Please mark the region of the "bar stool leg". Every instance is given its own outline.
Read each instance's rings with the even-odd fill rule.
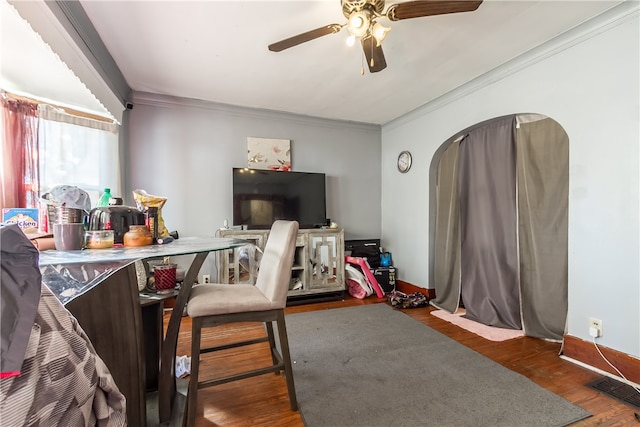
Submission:
[[[200,358],[201,334],[201,319],[197,318],[192,318],[192,340],[191,363],[191,369],[188,390],[186,409],[187,421],[187,427],[193,427],[195,423],[197,405],[198,383],[199,366]]]

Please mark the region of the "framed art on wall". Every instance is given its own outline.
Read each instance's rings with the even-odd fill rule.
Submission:
[[[287,171],[291,171],[290,146],[290,140],[284,139],[258,138],[256,137],[247,137],[248,167],[254,169],[263,169]]]

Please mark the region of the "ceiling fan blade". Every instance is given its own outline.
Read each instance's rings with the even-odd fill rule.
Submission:
[[[387,9],[386,16],[392,21],[421,17],[454,13],[467,12],[476,10],[482,2],[482,0],[417,0],[403,3],[394,4]]]
[[[278,52],[323,36],[339,32],[343,26],[339,24],[331,24],[288,38],[267,46],[269,50],[274,52]]]
[[[361,40],[362,45],[365,56],[370,72],[373,73],[381,71],[387,67],[387,66],[383,51],[381,46],[377,46],[376,40],[372,37],[366,37]]]

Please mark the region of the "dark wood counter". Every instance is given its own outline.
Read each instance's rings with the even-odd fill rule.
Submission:
[[[169,256],[190,255],[194,256],[176,300],[182,309],[186,303],[190,290],[205,259],[210,252],[238,247],[248,243],[242,240],[214,238],[184,238],[165,245],[139,248],[124,248],[108,250],[58,251],[43,251],[40,257],[40,266],[44,282],[76,318],[110,371],[116,384],[127,400],[127,417],[129,426],[147,426],[147,420],[145,395],[147,390],[159,389],[159,418],[164,422],[170,417],[176,384],[174,375],[175,352],[182,311],[173,313],[165,337],[162,331],[162,299],[140,298],[134,261],[163,258]],[[158,418],[155,413],[148,418]]]

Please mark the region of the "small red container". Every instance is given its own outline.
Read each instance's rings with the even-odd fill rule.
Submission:
[[[177,264],[161,264],[154,266],[154,274],[155,284],[156,290],[160,291],[165,290],[171,290],[175,288],[176,284],[176,276]]]

